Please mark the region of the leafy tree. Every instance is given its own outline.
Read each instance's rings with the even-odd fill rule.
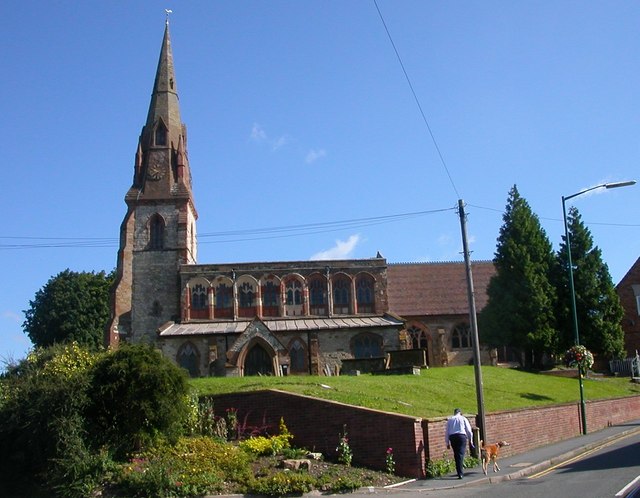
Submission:
[[[95,446],[100,447],[106,444],[113,448],[117,457],[123,457],[131,452],[139,450],[147,444],[152,444],[158,436],[163,435],[171,441],[177,439],[183,429],[183,424],[189,412],[188,382],[186,372],[174,364],[151,346],[143,344],[131,345],[124,344],[114,351],[103,356],[94,367],[89,394],[90,399],[87,411],[87,417],[89,432],[93,437]]]
[[[30,301],[30,308],[24,311],[25,319],[23,329],[36,347],[47,347],[57,343],[76,342],[94,349],[98,348],[104,344],[104,330],[110,316],[110,290],[113,280],[113,272],[108,275],[104,272],[94,273],[85,272],[77,273],[68,269],[51,278],[43,288],[36,292],[34,300]]]
[[[576,207],[571,207],[568,212],[567,223],[571,244],[571,255],[573,270],[577,317],[580,343],[592,352],[607,358],[622,357],[624,350],[624,334],[621,324],[623,311],[607,266],[602,260],[601,250],[593,244],[593,239],[589,230],[584,224]],[[558,324],[561,332],[560,339],[560,350],[565,350],[575,343],[568,270],[566,238],[564,234],[557,254],[554,280],[558,292],[557,311]]]
[[[488,286],[488,302],[479,317],[482,342],[494,346],[511,346],[525,353],[525,367],[542,367],[543,354],[555,351],[557,339],[554,314],[556,294],[550,279],[554,258],[552,247],[537,217],[514,185],[510,191],[501,229],[494,261],[496,272]]]

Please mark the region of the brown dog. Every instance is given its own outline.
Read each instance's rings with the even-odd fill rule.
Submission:
[[[501,441],[495,444],[485,445],[483,441],[481,441],[481,454],[483,473],[487,476],[487,469],[489,464],[493,461],[493,468],[494,472],[500,471],[497,461],[499,454],[500,447],[507,446],[511,445],[505,441]]]

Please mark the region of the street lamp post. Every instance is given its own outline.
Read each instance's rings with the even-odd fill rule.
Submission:
[[[566,211],[566,201],[590,191],[601,188],[609,189],[635,185],[636,181],[624,181],[626,182],[607,183],[594,186],[580,191],[568,196],[562,196],[563,219],[564,223],[567,260],[572,316],[574,336],[574,342],[576,346],[580,345],[574,281],[570,242]],[[583,436],[587,434],[586,411],[586,406],[584,397],[583,374],[581,365],[579,363],[578,368],[578,372],[580,399],[580,408],[582,431]]]

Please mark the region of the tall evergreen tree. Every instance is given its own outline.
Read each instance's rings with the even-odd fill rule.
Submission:
[[[536,215],[514,185],[510,191],[496,250],[494,261],[496,273],[488,285],[488,302],[479,317],[481,341],[492,346],[507,346],[515,348],[524,353],[525,367],[542,368],[543,354],[555,351],[557,336],[554,313],[556,294],[550,278],[554,263],[553,249]]]
[[[113,280],[113,272],[108,275],[104,272],[75,272],[67,269],[50,279],[44,287],[36,292],[34,300],[29,302],[30,308],[24,311],[25,317],[23,329],[36,347],[47,347],[55,344],[75,341],[91,348],[98,348],[104,344],[104,329],[110,315],[110,290]]]
[[[605,360],[622,356],[624,351],[624,334],[621,324],[623,311],[607,266],[602,260],[601,250],[594,245],[591,233],[584,224],[578,211],[574,206],[568,210],[567,223],[570,240],[579,335],[580,343]],[[560,331],[560,349],[565,350],[575,343],[569,283],[566,238],[564,234],[556,258],[557,262],[554,279],[558,295],[557,318]]]

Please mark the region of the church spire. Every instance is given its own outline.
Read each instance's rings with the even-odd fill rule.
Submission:
[[[154,137],[151,132],[157,132],[159,126],[163,126],[166,132],[167,145],[177,146],[179,136],[182,134],[182,122],[180,116],[179,101],[172,54],[168,20],[167,18],[154,84],[153,90],[145,127],[147,143],[142,145],[152,145]]]

